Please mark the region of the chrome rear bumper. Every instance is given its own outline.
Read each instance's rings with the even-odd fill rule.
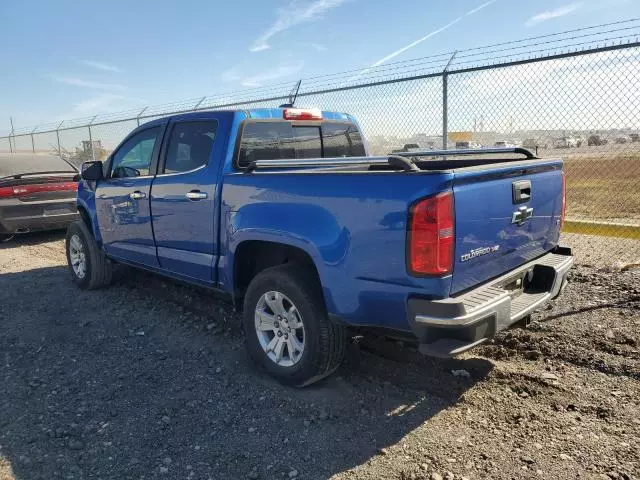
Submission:
[[[414,332],[420,340],[420,351],[428,355],[446,357],[458,354],[484,342],[500,331],[509,327],[559,295],[566,284],[567,273],[573,263],[573,257],[569,248],[559,247],[553,251],[475,289],[458,296],[441,300],[409,299],[410,322]],[[525,287],[521,288],[514,287],[519,280]]]

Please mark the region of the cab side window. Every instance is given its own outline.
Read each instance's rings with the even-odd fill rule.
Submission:
[[[127,140],[115,153],[112,160],[111,167],[110,178],[123,178],[143,176],[148,176],[152,160],[154,148],[160,132],[160,127],[154,127],[143,131],[139,132]]]
[[[168,145],[166,159],[163,173],[177,173],[191,171],[207,164],[212,154],[217,127],[217,121],[207,121],[180,122],[175,124],[172,130]]]

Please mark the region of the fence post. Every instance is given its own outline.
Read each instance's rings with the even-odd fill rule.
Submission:
[[[10,153],[14,153],[13,150],[12,141],[11,139],[14,134],[14,129],[12,116],[11,118],[10,116],[11,133],[10,131],[9,137],[9,141]],[[15,142],[15,137],[14,140]]]
[[[442,120],[443,118],[442,131],[442,149],[445,150],[447,149],[448,119],[448,76],[445,70],[442,76],[442,93],[443,97],[442,101],[443,109]]]
[[[137,124],[137,126],[140,126],[140,118],[145,111],[147,110],[148,106],[145,106],[139,113],[136,118]]]
[[[60,123],[56,128],[56,133],[58,150],[58,154],[61,158],[62,156],[61,145],[60,143],[59,130],[62,125],[64,122],[64,120],[60,122]]]
[[[198,108],[207,97],[205,96],[199,100],[193,108],[194,111],[198,109]]]
[[[455,57],[457,51],[454,51],[446,65],[442,73],[442,93],[443,97],[442,100],[443,112],[442,117],[443,121],[442,128],[442,149],[447,151],[448,144],[447,140],[448,132],[448,69]]]
[[[89,143],[91,151],[92,161],[95,161],[95,156],[93,143],[91,126],[95,119],[96,119],[97,115],[93,117],[88,125],[89,141]]]
[[[89,139],[89,143],[91,151],[91,155],[92,161],[95,161],[95,158],[93,145],[92,134],[91,126],[89,123],[88,127]]]
[[[30,134],[31,138],[32,147],[32,151],[35,155],[35,149],[34,134],[35,132],[38,128],[38,126],[35,126],[33,130],[32,130]]]

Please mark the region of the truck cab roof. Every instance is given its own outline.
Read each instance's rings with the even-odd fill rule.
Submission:
[[[281,107],[279,108],[234,109],[227,110],[225,109],[219,109],[203,110],[172,115],[149,121],[140,126],[147,127],[162,124],[168,121],[176,121],[195,120],[205,117],[213,112],[239,117],[240,120],[249,119],[280,119],[284,120],[285,111],[287,108]],[[346,113],[329,111],[321,111],[322,120],[341,121],[346,121],[356,123],[355,117]]]

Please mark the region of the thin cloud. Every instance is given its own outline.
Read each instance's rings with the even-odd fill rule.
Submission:
[[[242,85],[248,87],[259,87],[264,85],[264,84],[274,80],[292,75],[298,72],[302,69],[303,64],[301,62],[295,65],[288,65],[280,66],[270,70],[265,71],[255,75],[244,78],[241,82]]]
[[[565,5],[553,10],[545,11],[531,17],[525,22],[525,26],[530,27],[540,23],[567,15],[575,11],[581,7],[581,3],[573,3],[571,4]]]
[[[234,82],[239,81],[242,77],[242,75],[238,67],[232,67],[222,73],[221,78],[224,82]]]
[[[292,75],[300,71],[303,66],[303,61],[295,64],[283,64],[274,68],[252,75],[245,75],[236,67],[233,68],[223,73],[221,77],[224,82],[237,82],[246,87],[260,87],[269,82]]]
[[[343,4],[346,0],[314,0],[310,1],[298,0],[292,0],[286,7],[278,9],[276,21],[261,35],[255,40],[249,49],[252,52],[258,52],[266,50],[270,48],[269,40],[275,35],[302,23],[314,21],[322,17],[324,13]]]
[[[67,76],[52,76],[51,78],[55,81],[63,84],[85,88],[101,90],[124,90],[127,88],[125,85],[114,83],[104,83],[85,80],[77,77]]]
[[[122,69],[114,65],[98,61],[90,60],[82,60],[82,63],[87,66],[103,71],[108,72],[114,72],[119,73],[123,71]]]
[[[309,44],[313,49],[319,52],[323,52],[327,50],[327,47],[324,45],[316,43],[312,43],[310,44]]]
[[[108,93],[99,93],[72,104],[72,109],[62,113],[55,117],[58,121],[101,114],[115,113],[140,107],[146,103],[143,99],[116,94]]]
[[[266,50],[272,48],[266,43],[256,43],[248,50],[251,52],[258,52]]]
[[[100,94],[95,96],[88,98],[73,105],[73,115],[77,116],[98,113],[110,113],[120,111],[143,103],[143,99],[114,94]]]
[[[497,1],[498,0],[490,0],[486,2],[460,16],[443,26],[429,33],[415,41],[401,48],[382,58],[366,68],[362,70],[348,80],[347,83],[355,80],[368,72],[372,69],[381,65],[412,48],[422,43],[428,39],[446,30],[466,17],[474,14]]]

